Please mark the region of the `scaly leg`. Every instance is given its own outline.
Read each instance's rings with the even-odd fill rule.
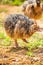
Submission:
[[[15,47],[19,47],[16,39],[15,42]]]
[[[25,39],[21,39],[25,42],[27,43],[29,42]]]
[[[18,49],[22,49],[18,44],[16,39],[15,41],[15,47]]]

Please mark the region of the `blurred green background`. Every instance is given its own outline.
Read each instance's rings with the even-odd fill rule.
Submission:
[[[0,4],[4,4],[15,5],[20,5],[25,1],[27,0],[0,0]],[[42,0],[42,1],[43,1],[43,0]]]
[[[20,5],[26,0],[0,0],[0,4],[4,4],[15,5]]]

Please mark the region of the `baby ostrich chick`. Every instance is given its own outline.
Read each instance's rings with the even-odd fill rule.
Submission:
[[[10,16],[9,14],[5,21],[4,26],[6,32],[8,36],[10,36],[15,42],[15,46],[18,47],[17,39],[21,39],[25,42],[28,43],[26,39],[30,37],[33,33],[37,31],[39,27],[38,26],[36,22],[34,20],[30,19],[24,15],[20,14],[11,14]]]
[[[41,0],[36,0],[36,4],[32,4],[28,5],[27,6],[25,10],[26,11],[23,11],[25,15],[29,17],[30,18],[32,18],[36,20],[41,18],[43,11],[43,6],[41,4]]]
[[[24,2],[22,6],[22,11],[24,12],[26,9],[27,5],[33,4],[37,1],[35,0],[28,0]]]

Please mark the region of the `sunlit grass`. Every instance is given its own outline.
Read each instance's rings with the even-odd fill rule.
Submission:
[[[33,52],[29,51],[31,52],[26,52],[26,55],[31,56],[33,56]]]
[[[3,23],[1,19],[0,20],[0,46],[10,46],[12,42],[12,40],[7,36],[6,35],[6,34],[4,30],[4,28],[2,23]]]
[[[31,44],[27,44],[27,47],[30,48],[30,49],[39,47],[43,45],[43,36],[40,34],[36,33],[29,39],[30,43]]]

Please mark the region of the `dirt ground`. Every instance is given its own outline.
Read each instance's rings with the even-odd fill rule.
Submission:
[[[17,48],[17,49],[12,47],[8,47],[6,48],[2,47],[1,49],[0,47],[0,65],[43,65],[43,47],[41,48],[34,49],[31,51],[35,54],[31,57],[32,56],[27,56],[25,53],[28,51],[30,51],[25,48]],[[0,5],[0,9],[3,8],[7,9],[9,11],[6,13],[4,12],[0,13],[1,18],[0,16],[0,18],[6,19],[4,18],[9,14],[19,13],[23,14],[21,10],[21,7],[13,6],[14,7],[5,5]],[[43,27],[43,19],[39,19],[41,20],[37,20],[39,21],[37,22],[40,27]],[[41,32],[42,33],[43,35],[43,32]],[[42,22],[41,23],[41,21],[42,21]]]
[[[39,48],[39,49],[32,50],[34,54],[31,58],[31,56],[27,56],[25,53],[29,50],[26,50],[26,48],[21,48],[17,49],[12,47],[9,48],[0,48],[0,65],[43,65],[43,48]],[[4,51],[2,50],[4,49]]]

